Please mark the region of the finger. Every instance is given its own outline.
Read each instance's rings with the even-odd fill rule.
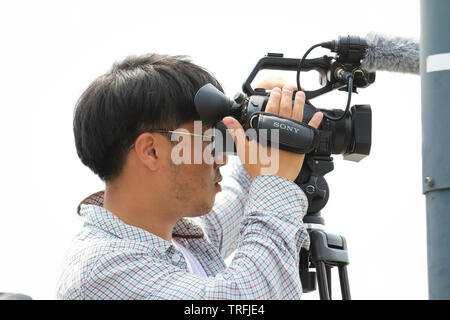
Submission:
[[[245,132],[240,123],[235,119],[231,117],[225,117],[222,121],[227,128],[227,130],[232,137],[236,147],[236,151],[243,164],[246,160],[245,158],[248,153],[249,148],[249,144],[246,138]]]
[[[267,90],[271,90],[276,87],[282,88],[285,84],[285,80],[282,78],[269,77],[258,84],[255,88],[263,88]]]
[[[316,112],[313,116],[308,124],[313,127],[317,129],[319,126],[323,118],[323,113],[321,112]]]
[[[290,89],[292,91],[297,90],[297,89],[296,85],[295,85],[291,83],[286,83],[285,86],[286,87]]]
[[[282,116],[287,117],[291,117],[292,113],[292,96],[293,92],[292,91],[289,87],[285,86],[282,91],[281,95],[280,108],[279,114]]]
[[[281,95],[281,89],[277,87],[276,87],[272,89],[272,90],[265,109],[265,112],[277,114],[279,114],[279,107]]]
[[[225,165],[228,161],[228,156],[225,154],[213,154],[214,163],[222,165]]]
[[[257,84],[255,88],[263,88],[267,90],[271,90],[276,87],[282,88],[287,85],[294,88],[291,90],[297,90],[296,86],[292,84],[287,82],[284,78],[278,77],[270,77]]]
[[[298,91],[295,96],[294,105],[292,114],[292,118],[300,122],[303,120],[303,115],[305,99],[305,95],[302,91]]]

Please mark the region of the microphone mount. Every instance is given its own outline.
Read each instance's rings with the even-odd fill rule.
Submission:
[[[359,63],[365,56],[368,45],[365,39],[363,39],[358,36],[339,36],[338,40],[334,40],[327,42],[322,43],[321,46],[325,48],[329,49],[333,52],[336,52],[341,60],[346,62]]]

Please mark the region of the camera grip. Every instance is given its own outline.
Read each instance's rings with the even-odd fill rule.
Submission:
[[[310,152],[317,148],[319,143],[319,131],[307,124],[288,118],[270,113],[262,112],[257,112],[252,115],[250,122],[250,126],[255,129],[258,138],[258,142],[265,144],[267,141],[267,144],[277,148],[291,152],[302,154],[305,154]],[[262,137],[260,129],[266,129],[267,133],[266,137]],[[272,129],[278,129],[278,137],[274,136]]]

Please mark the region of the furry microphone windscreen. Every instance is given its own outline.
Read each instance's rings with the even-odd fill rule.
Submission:
[[[362,62],[362,67],[369,71],[382,70],[386,71],[419,74],[420,68],[419,43],[412,39],[397,37],[392,37],[381,35],[374,33],[369,33],[365,38],[368,45],[365,56]]]

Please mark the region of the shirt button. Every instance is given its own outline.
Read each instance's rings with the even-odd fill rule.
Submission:
[[[172,260],[174,263],[178,263],[179,262],[181,258],[180,254],[176,253],[174,253],[173,257],[172,255]]]

